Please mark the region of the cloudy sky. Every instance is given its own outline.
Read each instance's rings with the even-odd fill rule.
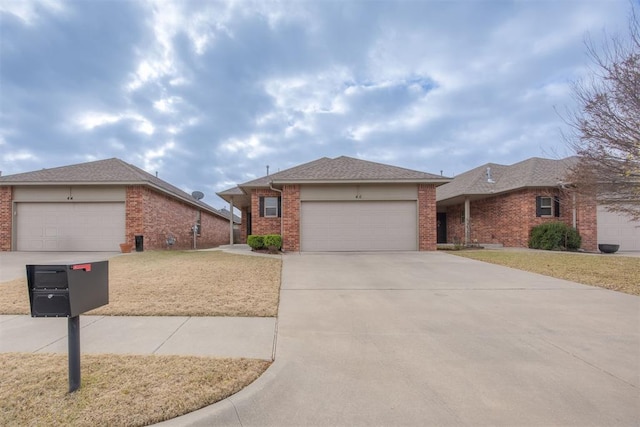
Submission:
[[[570,154],[560,134],[564,124],[557,111],[573,108],[570,83],[589,74],[590,63],[583,44],[588,33],[597,45],[606,33],[624,33],[630,8],[629,0],[559,0],[267,1],[1,0],[0,5],[0,169],[4,175],[115,157],[136,165],[189,192],[199,190],[206,194],[204,201],[218,208],[226,205],[214,193],[266,174],[267,164],[272,172],[322,157],[350,156],[452,177],[487,162],[510,164],[534,156],[558,158]]]

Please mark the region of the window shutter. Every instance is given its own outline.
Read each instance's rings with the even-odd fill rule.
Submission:
[[[281,208],[282,202],[282,198],[280,195],[278,198],[277,212],[278,210],[278,217],[281,217],[282,215]]]
[[[260,217],[264,217],[264,197],[260,196],[262,197],[259,197],[259,215]]]
[[[553,200],[554,200],[554,216],[556,217],[560,217],[560,198],[557,196],[555,196]]]
[[[541,209],[542,196],[536,196],[536,217],[541,217],[542,215]]]

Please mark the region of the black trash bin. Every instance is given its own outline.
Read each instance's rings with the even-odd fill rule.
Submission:
[[[143,247],[143,235],[135,235],[135,248],[136,252],[142,252],[144,248]]]

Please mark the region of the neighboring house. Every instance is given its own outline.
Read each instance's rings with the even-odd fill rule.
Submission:
[[[188,249],[194,246],[193,226],[197,225],[196,248],[207,248],[229,243],[230,221],[215,209],[157,177],[119,159],[104,160],[0,177],[0,251],[118,251],[120,242],[135,243],[135,236],[139,236],[144,249],[167,249],[169,238],[175,238],[172,248]]]
[[[621,243],[621,250],[640,250],[640,224],[633,223],[618,214],[609,213],[597,205],[595,198],[582,197],[572,190],[573,186],[565,181],[569,168],[577,162],[575,156],[559,160],[538,158],[531,158],[509,166],[490,163],[471,170],[456,177],[449,183],[437,188],[438,226],[438,243],[487,244],[498,244],[508,247],[527,247],[531,228],[544,222],[561,221],[576,228],[582,237],[582,249],[596,252],[598,243]]]
[[[287,251],[359,251],[436,250],[436,210],[435,201],[436,187],[450,180],[441,176],[342,156],[332,159],[326,157],[242,184],[217,194],[231,204],[230,210],[237,206],[242,212],[241,242],[246,242],[247,235],[281,234],[283,238],[283,249]]]

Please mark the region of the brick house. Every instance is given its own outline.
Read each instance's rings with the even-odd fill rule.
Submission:
[[[531,158],[509,166],[490,163],[465,172],[437,189],[438,243],[485,244],[498,244],[508,247],[527,247],[531,228],[542,223],[553,221],[561,221],[576,228],[582,238],[582,249],[589,251],[597,251],[597,206],[595,198],[580,197],[564,180],[568,170],[576,160],[575,156],[559,160]]]
[[[437,175],[342,156],[334,159],[326,157],[244,183],[217,194],[231,204],[229,209],[238,208],[242,211],[241,242],[246,242],[247,235],[281,234],[283,238],[283,249],[287,251],[345,251],[436,250],[436,187],[450,180]]]
[[[145,249],[167,249],[169,237],[176,240],[171,247],[181,249],[194,248],[193,226],[197,224],[196,248],[207,248],[229,243],[230,223],[219,211],[166,182],[122,160],[110,159],[0,177],[0,251],[119,251],[119,244],[126,242],[134,244],[136,235]]]

